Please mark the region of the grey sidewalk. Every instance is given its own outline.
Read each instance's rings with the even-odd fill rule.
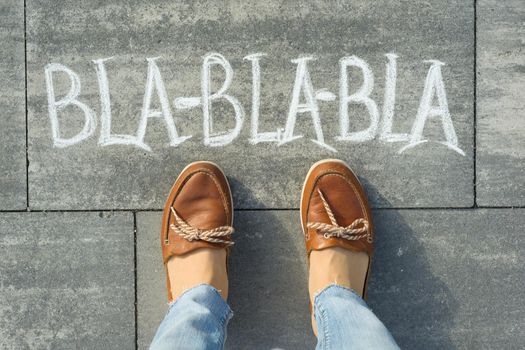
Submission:
[[[4,0],[0,2],[0,300],[0,349],[145,349],[166,309],[163,268],[158,247],[160,208],[175,177],[188,162],[203,159],[219,163],[231,180],[236,211],[236,243],[230,266],[232,308],[236,312],[228,333],[228,349],[305,349],[316,344],[309,325],[305,259],[297,209],[302,181],[311,163],[324,158],[343,158],[359,175],[373,206],[378,239],[369,294],[371,306],[404,349],[521,349],[525,347],[524,237],[525,213],[525,4],[519,0],[497,0],[426,2],[400,1],[226,1],[222,2],[164,1],[59,2],[48,0]],[[231,66],[232,81],[216,96]],[[294,106],[294,90],[299,87],[299,103]],[[260,86],[253,68],[259,62]],[[358,91],[368,80],[369,90]]]

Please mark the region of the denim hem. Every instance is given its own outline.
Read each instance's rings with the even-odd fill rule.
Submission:
[[[358,303],[364,306],[368,309],[370,309],[370,308],[363,298],[358,294],[351,288],[348,287],[335,284],[330,284],[319,292],[314,296],[314,306],[319,303],[318,299],[322,298],[325,294],[329,294],[331,292],[329,291],[337,290],[349,293],[351,298],[355,299]]]
[[[226,310],[225,315],[221,315],[220,322],[221,320],[221,324],[225,324],[225,322],[229,321],[233,316],[233,312],[230,307],[228,303],[224,300],[217,289],[213,286],[209,284],[205,283],[201,283],[187,289],[180,294],[178,298],[169,303],[168,304],[168,309],[167,313],[169,313],[173,307],[183,296],[192,291],[200,287],[206,287],[211,290],[211,292],[215,294],[222,302]]]
[[[352,288],[340,285],[334,283],[327,286],[320,291],[314,295],[314,304],[315,304],[319,296],[324,293],[328,290],[333,289],[340,289],[351,292],[353,295],[361,299],[363,298],[358,294]]]
[[[331,338],[328,327],[324,325],[329,321],[326,314],[326,310],[319,304],[314,304],[314,317],[316,324],[317,332],[317,336],[319,344],[317,345],[322,345],[321,350],[330,348]],[[320,320],[315,319],[317,314]],[[320,324],[323,327],[320,330]],[[315,311],[319,311],[318,313]]]

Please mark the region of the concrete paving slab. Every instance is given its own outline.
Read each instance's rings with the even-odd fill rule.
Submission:
[[[375,207],[468,206],[473,205],[473,101],[474,23],[473,2],[451,0],[446,2],[376,1],[331,2],[327,1],[226,1],[220,6],[213,2],[165,1],[150,2],[121,0],[104,3],[92,0],[80,2],[27,1],[28,34],[30,206],[43,209],[160,208],[176,174],[190,161],[202,159],[217,161],[232,178],[236,208],[298,208],[297,192],[310,165],[321,158],[336,157],[344,159],[360,174]],[[219,91],[231,64],[232,79],[224,98]],[[388,142],[391,116],[393,134],[410,133],[409,143],[405,134],[396,136],[404,142]],[[441,106],[440,115],[425,121],[431,106]],[[260,70],[252,69],[257,53],[266,53],[260,59]],[[448,141],[450,148],[436,141]]]
[[[0,210],[17,210],[26,208],[26,157],[25,92],[24,15],[24,3],[16,0],[5,0],[0,5],[0,135]]]
[[[166,283],[159,240],[160,230],[160,222],[162,214],[157,212],[140,212],[136,214],[137,220],[137,333],[138,349],[148,349],[149,345],[155,334],[156,330],[167,310],[167,300]]]
[[[0,349],[132,349],[135,344],[134,299],[134,254],[133,217],[131,213],[86,213],[0,213],[0,311]]]
[[[377,239],[377,248],[373,263],[372,279],[369,288],[369,304],[377,315],[383,320],[403,349],[520,349],[525,342],[525,334],[522,327],[525,311],[523,284],[525,242],[522,229],[525,224],[525,209],[487,209],[480,210],[374,210]],[[297,349],[314,348],[315,340],[309,330],[305,261],[298,212],[294,211],[242,211],[236,213],[236,245],[232,252],[230,268],[231,289],[230,300],[235,314],[228,331],[228,349]],[[158,241],[160,213],[148,212],[137,215],[138,291],[138,333],[139,349],[146,349],[166,310],[166,296],[164,276]]]
[[[521,349],[525,343],[525,334],[523,323],[525,316],[525,293],[522,287],[525,273],[523,253],[525,249],[523,228],[525,224],[525,211],[521,209],[488,209],[484,210],[421,210],[407,211],[387,210],[374,212],[378,238],[369,293],[370,305],[391,331],[402,349]]]
[[[525,79],[525,55],[523,51],[525,32],[523,21],[525,17],[525,8],[522,1],[516,0],[506,1],[484,0],[478,2],[478,51],[477,138],[477,201],[479,205],[494,206],[521,206],[525,205]]]
[[[525,9],[520,1],[510,1],[502,2],[485,0],[478,3],[478,111],[477,172],[478,204],[490,206],[516,206],[525,205],[525,141],[523,137],[525,130],[525,95],[523,91],[525,84],[525,56],[522,51],[525,32],[522,21],[525,15]]]

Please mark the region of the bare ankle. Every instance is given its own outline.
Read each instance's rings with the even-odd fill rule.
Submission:
[[[186,290],[201,284],[209,284],[218,290],[222,297],[226,300],[228,295],[228,280],[226,268],[226,250],[220,249],[203,248],[180,256],[173,256],[168,262],[167,266],[173,298],[175,299]]]
[[[335,284],[351,288],[358,294],[362,295],[368,267],[369,257],[363,252],[355,252],[337,247],[316,251],[312,251],[310,257],[309,288],[310,296],[313,303],[313,298],[317,294],[330,285]]]

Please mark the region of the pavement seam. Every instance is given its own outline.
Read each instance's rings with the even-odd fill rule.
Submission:
[[[136,211],[133,211],[133,223],[134,233],[133,231],[134,239],[134,313],[135,345],[135,349],[138,350],[138,287],[137,274],[138,276],[137,269],[137,215]]]
[[[135,215],[140,212],[146,212],[161,213],[162,209],[97,209],[95,210],[0,210],[0,214],[5,213],[52,213],[84,213],[101,212],[132,213]],[[410,211],[426,210],[433,211],[474,211],[478,209],[525,209],[525,206],[478,206],[474,207],[406,207],[384,208],[372,208],[373,211],[393,211],[397,210]],[[253,212],[276,211],[299,211],[299,208],[242,208],[233,210],[237,212]]]
[[[27,54],[27,30],[26,7],[26,0],[24,0],[23,8],[23,12],[24,42],[24,83],[25,105],[25,145],[26,167],[26,210],[30,211],[29,210],[29,166],[28,143],[28,89],[28,85]]]
[[[477,201],[477,63],[478,59],[477,50],[477,0],[473,0],[473,6],[474,16],[473,21],[474,29],[473,34],[474,38],[474,60],[473,65],[474,69],[473,76],[473,193],[474,199],[473,208],[478,208]]]

